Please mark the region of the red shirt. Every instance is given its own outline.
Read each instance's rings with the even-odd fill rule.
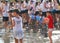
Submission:
[[[49,20],[48,27],[49,29],[53,29],[54,25],[53,23],[53,19],[52,15],[50,15],[48,16]]]

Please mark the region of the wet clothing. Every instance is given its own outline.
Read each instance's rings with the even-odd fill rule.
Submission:
[[[11,19],[15,21],[15,26],[13,28],[13,32],[14,38],[18,39],[22,39],[24,35],[23,33],[23,29],[22,25],[23,27],[22,22],[22,18],[20,17],[18,18],[14,17]]]
[[[49,20],[48,27],[49,29],[53,29],[54,28],[53,17],[50,15],[48,16]]]

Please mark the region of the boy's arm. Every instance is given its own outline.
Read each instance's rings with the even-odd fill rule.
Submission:
[[[15,25],[15,21],[13,20],[12,19],[12,23],[8,28],[12,29]]]

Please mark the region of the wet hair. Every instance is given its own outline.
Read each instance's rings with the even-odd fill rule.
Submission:
[[[48,13],[52,14],[52,12],[50,11],[45,12]]]
[[[15,12],[20,16],[22,16],[21,12],[17,9],[12,10],[12,13]]]
[[[13,12],[16,12],[18,15],[19,11],[18,9],[14,9]]]

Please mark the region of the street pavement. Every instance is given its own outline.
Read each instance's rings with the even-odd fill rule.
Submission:
[[[41,32],[33,33],[32,31],[29,33],[24,30],[24,36],[23,43],[49,43],[49,38],[48,37],[44,37],[39,33]],[[53,41],[53,43],[60,43],[60,30],[54,30],[53,33],[52,37]],[[5,29],[0,29],[0,43],[4,43],[4,39],[3,36],[5,32]],[[9,36],[10,37],[9,41],[10,39],[10,43],[15,43],[14,40],[12,33],[12,29],[11,32]],[[7,39],[6,37],[5,41]],[[8,36],[7,35],[7,37],[8,37]],[[7,42],[8,42],[8,41],[7,40]]]
[[[29,32],[31,33],[29,33],[24,30],[24,34],[23,43],[49,43],[49,38],[48,37],[44,37],[39,33],[41,32],[34,33],[31,31]],[[8,35],[5,37],[4,38],[5,33],[5,29],[1,28],[3,29],[0,29],[0,43],[15,43],[14,40],[13,34],[12,33],[12,29],[10,33],[9,32],[7,33],[11,35],[8,36]],[[54,30],[53,33],[52,37],[53,41],[53,43],[60,43],[60,30]],[[0,27],[3,27],[2,18],[0,15]],[[6,41],[8,42],[5,42]]]

